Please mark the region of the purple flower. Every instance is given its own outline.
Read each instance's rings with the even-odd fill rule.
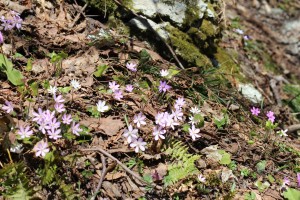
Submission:
[[[252,114],[253,115],[258,116],[259,112],[260,114],[260,109],[255,107],[251,107],[253,108],[250,110]]]
[[[127,64],[126,62],[126,67],[131,71],[136,72],[137,71],[136,64],[134,63],[128,62]]]
[[[72,121],[72,116],[69,114],[64,114],[62,117],[62,123],[66,124],[70,124]]]
[[[129,124],[128,129],[125,129],[123,136],[127,138],[127,142],[130,144],[132,141],[137,139],[138,137],[138,129],[132,129],[134,128],[130,125]]]
[[[270,111],[268,111],[266,115],[268,118],[268,120],[272,122],[273,124],[275,120],[274,112]]]
[[[7,101],[5,101],[5,105],[1,108],[5,111],[7,112],[5,113],[9,113],[13,112],[13,104],[11,102]]]
[[[47,130],[48,125],[43,119],[40,123],[39,121],[39,128],[38,128],[44,135],[46,132],[46,128]]]
[[[4,43],[4,39],[1,31],[0,32],[0,44]]]
[[[44,157],[46,154],[47,152],[48,154],[49,150],[47,142],[46,142],[43,140],[37,143],[36,144],[33,149],[33,151],[37,152],[34,154],[38,157],[39,156]]]
[[[298,187],[300,187],[300,173],[297,173],[297,177]]]
[[[144,115],[140,112],[139,114],[134,116],[134,120],[133,120],[135,124],[137,124],[138,129],[141,125],[145,125],[147,123],[145,122],[146,116]]]
[[[283,181],[283,185],[282,186],[290,185],[290,180],[286,177],[284,177]]]
[[[56,129],[60,127],[60,121],[59,123],[55,117],[49,122],[48,123],[48,124],[45,128],[49,130],[54,129]]]
[[[171,85],[170,87],[166,82],[167,81],[160,81],[159,90],[159,92],[166,92],[171,89]]]
[[[173,127],[179,125],[179,123],[174,120],[172,115],[168,113],[168,114],[165,118],[165,126],[167,127],[171,127],[174,131],[175,127]]]
[[[175,111],[172,110],[172,114],[171,114],[175,122],[176,121],[181,121],[183,116],[183,113],[181,109],[175,109]]]
[[[144,143],[142,138],[139,138],[139,139],[132,141],[132,144],[131,142],[130,147],[134,148],[136,153],[138,153],[141,149],[141,151],[145,151],[145,147],[147,144],[145,141]]]
[[[118,90],[114,92],[114,98],[120,101],[123,97],[122,92],[121,90]]]
[[[59,113],[61,113],[67,110],[64,108],[64,104],[58,103],[57,102],[54,106],[55,110]]]
[[[14,21],[13,23],[14,25],[17,29],[21,29],[22,23],[23,21],[19,15],[17,15],[13,17]]]
[[[4,16],[1,17],[2,25],[3,26],[5,31],[7,30],[11,30],[14,26],[13,21],[8,19],[5,19]]]
[[[175,107],[176,109],[180,109],[185,105],[185,101],[184,98],[180,98],[180,96],[175,102],[174,108]]]
[[[33,133],[33,131],[31,131],[29,126],[26,126],[25,128],[22,126],[20,126],[19,129],[20,130],[16,133],[21,136],[21,139],[28,137],[30,137]]]
[[[52,111],[48,110],[47,110],[44,112],[44,116],[43,120],[47,123],[51,122],[52,120],[55,116],[55,111],[50,112]]]
[[[60,95],[56,97],[54,95],[54,99],[56,103],[62,103],[66,100],[63,99],[62,95]]]
[[[115,81],[111,81],[113,82],[109,82],[109,87],[113,92],[118,91],[120,86],[118,84],[117,85]]]
[[[132,92],[134,88],[133,87],[133,86],[129,84],[127,85],[126,86],[125,90],[130,93],[131,92]]]
[[[197,134],[200,132],[200,129],[196,129],[194,125],[192,125],[192,128],[189,128],[189,133],[192,138],[192,140],[196,140],[194,139],[201,137],[201,136]]]
[[[83,129],[79,128],[79,124],[75,124],[75,122],[73,122],[71,126],[72,133],[78,136],[79,136],[79,132],[83,131],[81,130]]]
[[[203,183],[205,183],[205,181],[206,181],[204,176],[201,175],[203,174],[199,174],[198,176],[198,180]]]
[[[250,36],[246,35],[243,36],[244,40],[250,40],[251,39]]]
[[[47,131],[48,134],[50,139],[51,139],[58,140],[56,139],[63,137],[60,135],[61,131],[60,129],[51,129]]]
[[[44,111],[40,108],[38,108],[38,112],[34,112],[33,110],[33,113],[32,113],[34,117],[32,120],[33,121],[37,122],[39,125],[44,119]]]
[[[160,126],[156,127],[154,127],[153,132],[154,138],[155,140],[159,140],[159,138],[164,139],[165,139],[164,133],[165,135],[166,131],[167,130],[165,130]]]

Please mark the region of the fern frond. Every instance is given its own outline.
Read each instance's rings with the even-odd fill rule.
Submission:
[[[195,155],[188,153],[188,147],[180,141],[173,141],[175,142],[171,142],[167,149],[164,152],[165,154],[170,156],[173,162],[173,163],[168,166],[168,172],[167,176],[165,176],[163,181],[165,186],[169,186],[174,184],[181,180],[185,179],[186,178],[191,175],[197,174],[199,171],[195,165],[195,161],[199,159],[200,159],[200,155]]]

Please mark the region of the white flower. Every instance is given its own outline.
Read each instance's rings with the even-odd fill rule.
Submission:
[[[100,112],[106,112],[109,108],[106,104],[105,106],[106,102],[104,101],[99,100],[97,104],[96,103],[97,107],[97,110]]]
[[[191,108],[190,112],[194,114],[199,114],[200,112],[200,111],[196,106],[192,108]]]
[[[125,129],[123,136],[127,138],[127,141],[129,144],[133,141],[131,140],[136,140],[138,137],[138,129],[132,129],[134,128],[130,125],[129,124],[128,129]]]
[[[51,86],[51,84],[48,90],[48,93],[55,95],[57,91],[57,87],[55,86]]]
[[[196,129],[194,125],[192,125],[192,128],[189,128],[189,133],[193,140],[195,140],[197,138],[202,137],[196,133],[199,133],[200,131],[200,129]]]
[[[156,127],[154,127],[153,134],[155,137],[154,138],[155,140],[159,140],[159,138],[164,139],[165,139],[164,133],[165,135],[166,131],[167,130],[165,130],[160,126]]]
[[[287,133],[288,129],[283,130],[277,131],[277,134],[282,137],[283,135],[284,137],[289,136],[285,133]]]
[[[203,183],[205,183],[206,179],[205,181],[205,177],[202,176],[202,174],[199,174],[198,176],[198,180]]]
[[[76,90],[80,89],[81,87],[80,83],[76,80],[74,78],[71,82],[71,86]]]
[[[47,142],[46,142],[43,140],[37,143],[36,144],[33,149],[34,152],[35,150],[35,154],[38,158],[38,156],[44,157],[46,154],[47,152],[48,154],[49,150]]]
[[[240,29],[235,29],[234,31],[239,34],[242,35],[244,34],[244,31]]]
[[[181,98],[180,96],[175,102],[174,108],[175,107],[176,109],[180,109],[185,105],[185,101],[183,97]]]
[[[191,121],[187,122],[193,125],[198,123],[198,121],[192,116],[190,116],[189,119]]]
[[[55,110],[59,113],[61,113],[65,111],[67,109],[64,108],[64,104],[56,103],[54,106]]]
[[[146,116],[144,115],[140,112],[139,114],[134,116],[134,123],[137,124],[138,129],[141,125],[145,125],[147,123],[145,122]]]
[[[136,153],[138,153],[141,149],[141,151],[145,151],[145,147],[147,144],[145,141],[144,143],[142,138],[140,138],[138,139],[133,141],[130,145],[130,147],[134,148]]]
[[[10,148],[10,151],[14,153],[18,153],[18,154],[22,152],[23,150],[23,145],[18,143],[14,144],[12,144]]]
[[[174,121],[182,121],[183,113],[181,109],[175,109],[175,111],[172,110],[172,114],[171,114],[174,119]]]
[[[169,74],[168,70],[161,70],[160,73],[161,76],[164,77],[168,76]]]

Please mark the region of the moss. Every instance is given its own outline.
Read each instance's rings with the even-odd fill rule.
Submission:
[[[188,27],[192,26],[193,23],[195,23],[200,20],[199,18],[199,14],[200,10],[199,10],[198,6],[195,5],[195,3],[189,3],[191,4],[187,4],[187,8],[185,12],[184,26]]]
[[[200,28],[200,31],[206,35],[206,36],[211,37],[215,36],[217,33],[217,27],[214,25],[209,21],[204,19]]]
[[[118,6],[115,4],[114,0],[85,0],[85,2],[89,3],[90,6],[99,10],[103,13],[107,13],[108,15],[116,10]],[[126,0],[121,3],[126,7],[129,8],[132,6],[132,1],[130,0]]]
[[[199,51],[199,49],[193,44],[191,39],[188,35],[173,27],[169,26],[165,27],[170,34],[170,36],[172,45],[175,47],[176,51],[177,54],[181,56],[181,58],[189,64],[192,65],[200,67],[207,66],[211,66],[211,63],[209,59]]]

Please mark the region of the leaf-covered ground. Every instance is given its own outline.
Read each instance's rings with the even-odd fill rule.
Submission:
[[[274,41],[268,37],[266,29],[261,32],[256,20],[249,18],[257,10],[248,2],[235,5],[228,4],[224,17],[227,27],[220,45],[228,50],[232,60],[241,67],[244,78],[251,81],[264,95],[264,102],[256,106],[237,92],[236,85],[240,80],[232,70],[224,71],[217,67],[189,68],[181,69],[167,59],[162,57],[144,42],[123,34],[122,30],[111,29],[101,22],[84,16],[82,7],[75,3],[38,1],[35,5],[30,2],[4,4],[0,1],[2,21],[10,25],[9,18],[16,23],[19,15],[11,13],[11,9],[19,11],[23,20],[21,29],[16,24],[6,30],[4,25],[0,30],[5,41],[1,43],[0,66],[0,102],[1,106],[0,125],[0,193],[4,199],[187,199],[299,199],[299,179],[296,174],[300,172],[300,144],[297,133],[297,115],[291,102],[300,96],[283,90],[287,79],[290,84],[297,84],[299,69],[293,67],[293,62],[299,65],[299,60],[292,58],[280,48],[274,49]],[[273,8],[281,8],[288,16],[295,17],[294,10],[285,7],[299,9],[296,2],[291,1],[286,4],[267,4]],[[260,113],[255,113],[253,108],[259,109]],[[282,55],[281,60],[275,55]],[[269,16],[263,13],[262,18]],[[274,88],[273,80],[277,81]]]

